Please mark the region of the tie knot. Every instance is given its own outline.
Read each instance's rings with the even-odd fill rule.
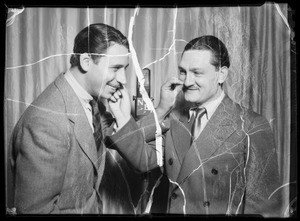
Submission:
[[[202,116],[206,113],[206,109],[203,107],[201,108],[197,108],[196,113],[196,115],[198,115]]]
[[[201,117],[206,113],[206,109],[203,107],[194,107],[190,109],[190,110],[194,112],[196,117],[200,116]]]

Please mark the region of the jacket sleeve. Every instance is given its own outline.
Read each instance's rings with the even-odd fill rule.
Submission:
[[[136,122],[132,117],[127,124],[122,127],[119,131],[111,136],[107,136],[104,141],[107,148],[116,149],[122,157],[128,162],[139,172],[145,172],[153,169],[157,167],[156,148],[155,137],[156,127],[154,119],[153,114],[151,114]],[[170,128],[161,125],[162,131],[164,133]],[[162,145],[164,150],[164,135]]]
[[[246,134],[247,141],[245,147],[245,164],[246,182],[245,197],[244,214],[259,214],[265,217],[276,217],[281,216],[282,203],[280,186],[281,184],[281,180],[279,175],[277,157],[275,144],[273,134],[270,126],[266,119],[260,116],[257,116]]]
[[[69,148],[67,133],[67,128],[61,128],[62,122],[58,123],[57,116],[48,117],[37,116],[30,119],[25,119],[24,122],[17,126],[14,135],[12,143],[14,152],[13,171],[15,182],[15,192],[14,190],[15,205],[18,213],[28,213],[32,214],[39,213],[60,213],[59,209],[56,205],[61,190],[63,185],[64,177],[66,171]]]

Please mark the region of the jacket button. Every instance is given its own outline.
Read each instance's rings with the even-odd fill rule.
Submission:
[[[213,168],[211,171],[212,174],[217,175],[218,174],[218,170],[217,170]]]
[[[173,163],[173,159],[171,157],[168,161],[169,165],[172,165]]]
[[[177,194],[173,192],[171,196],[171,197],[174,201],[177,197]]]
[[[210,202],[209,201],[205,201],[203,204],[204,207],[209,207],[210,206]]]

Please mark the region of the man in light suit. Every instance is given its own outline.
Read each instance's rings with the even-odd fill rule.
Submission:
[[[14,182],[14,203],[17,214],[24,213],[45,213],[98,214],[102,212],[102,204],[99,189],[105,162],[105,147],[102,140],[113,133],[123,136],[124,130],[120,131],[125,124],[135,123],[130,114],[130,106],[124,107],[124,100],[130,101],[125,87],[126,81],[125,70],[128,65],[129,46],[126,37],[119,31],[110,26],[103,24],[93,24],[79,32],[75,39],[74,46],[74,54],[70,60],[71,68],[56,78],[26,110],[16,125],[11,138],[11,146],[12,154],[11,163]],[[106,111],[104,106],[100,101],[94,106],[90,103],[99,99],[107,99],[114,117]],[[93,116],[99,121],[93,120]]]
[[[179,79],[174,78],[162,85],[160,102],[157,112],[164,117],[164,141],[164,171],[170,182],[169,187],[168,213],[185,214],[201,214],[205,215],[214,214],[226,215],[245,214],[254,214],[269,217],[281,215],[280,180],[278,169],[276,150],[272,131],[268,122],[264,117],[232,101],[223,91],[223,84],[227,77],[230,64],[228,52],[224,44],[217,38],[213,36],[202,36],[189,42],[184,49],[179,66]],[[116,146],[112,145],[109,147],[117,150],[136,168],[142,171],[150,170],[157,166],[155,149],[148,146]],[[117,142],[120,137],[116,134],[109,138],[111,143]],[[135,134],[121,139],[124,143],[134,139]],[[144,118],[144,125],[150,125],[149,121],[153,120],[152,116]],[[182,94],[185,101],[178,99]]]

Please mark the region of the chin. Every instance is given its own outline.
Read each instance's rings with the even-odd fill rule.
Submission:
[[[184,96],[185,100],[192,103],[199,103],[199,97],[201,96],[197,95],[193,95],[189,94],[186,93]]]

